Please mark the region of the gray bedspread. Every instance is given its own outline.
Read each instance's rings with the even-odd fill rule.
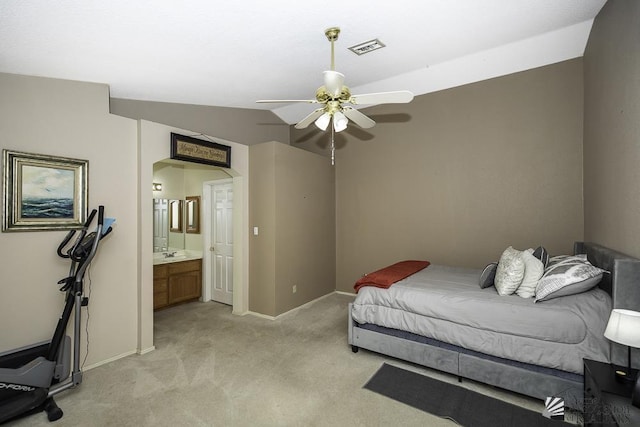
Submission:
[[[353,306],[352,316],[357,323],[370,323],[385,327],[407,331],[494,356],[582,374],[583,358],[606,362],[610,359],[608,342],[603,335],[612,304],[609,295],[597,288],[585,293],[534,303],[533,298],[527,299],[516,296],[499,296],[493,286],[482,290],[478,285],[480,270],[433,265],[385,289],[367,287],[360,289]]]

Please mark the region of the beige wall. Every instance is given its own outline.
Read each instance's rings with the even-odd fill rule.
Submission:
[[[378,106],[364,110],[379,124],[365,131],[353,125],[337,138],[336,172],[337,234],[337,290],[352,291],[353,284],[362,274],[403,259],[426,259],[434,263],[482,268],[484,264],[498,259],[503,249],[510,245],[520,249],[544,245],[554,254],[571,252],[573,241],[583,238],[582,169],[582,60],[578,59],[417,97],[410,104]],[[291,144],[328,154],[326,147],[328,134],[307,130],[292,131]]]
[[[274,140],[289,143],[289,126],[269,110],[248,109],[169,103],[111,98],[110,103],[111,113],[135,119],[142,119],[203,133],[232,141],[238,141],[246,145],[252,145],[258,143]]]
[[[276,248],[276,313],[280,314],[335,290],[335,181],[333,168],[326,158],[276,142],[276,229],[277,233]],[[297,292],[292,294],[292,285],[297,286]]]
[[[184,176],[184,166],[181,164],[176,164],[162,161],[154,164],[153,167],[153,182],[162,184],[162,190],[158,191],[153,191],[153,198],[172,199],[185,199]]]
[[[108,114],[108,87],[104,85],[6,74],[0,74],[0,128],[2,132],[1,148],[89,160],[89,207],[94,208],[101,204],[105,205],[106,216],[117,218],[113,233],[103,241],[91,267],[91,286],[88,366],[135,351],[137,316],[137,240],[138,228],[136,219],[137,191],[135,184],[137,178],[136,121]],[[55,255],[56,248],[67,233],[62,231],[0,233],[0,352],[46,339],[50,339],[63,306],[63,295],[55,284],[69,273],[69,263]],[[83,322],[82,353],[84,358],[86,341]]]
[[[639,51],[640,2],[624,0],[609,0],[595,20],[584,56],[585,79],[584,160],[585,239],[599,243],[636,257],[640,257],[640,59]]]
[[[250,225],[259,227],[259,236],[251,236],[250,310],[270,316],[276,316],[335,290],[335,193],[334,172],[327,158],[277,142],[270,142],[250,147],[251,182],[250,187]],[[293,294],[294,285],[298,290]]]

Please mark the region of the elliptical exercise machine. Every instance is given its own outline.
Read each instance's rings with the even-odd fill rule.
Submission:
[[[114,220],[104,218],[104,206],[99,206],[98,210],[93,209],[70,249],[65,249],[77,231],[70,231],[59,246],[56,253],[61,257],[71,260],[69,276],[59,281],[60,291],[66,292],[65,305],[51,341],[39,343],[0,354],[0,423],[28,414],[45,411],[50,422],[63,417],[63,411],[56,405],[53,396],[63,391],[76,386],[82,382],[82,373],[80,361],[81,307],[88,305],[88,298],[84,296],[84,275],[96,253],[101,239],[112,231],[111,225]],[[70,361],[71,337],[64,335],[73,310],[74,311],[73,356],[73,370],[69,376],[71,366]],[[97,212],[98,214],[97,227],[95,231],[87,232]]]

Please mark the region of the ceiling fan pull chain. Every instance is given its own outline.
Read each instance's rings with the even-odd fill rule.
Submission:
[[[334,132],[334,127],[332,123],[331,130],[331,165],[334,166],[335,164],[335,151]]]

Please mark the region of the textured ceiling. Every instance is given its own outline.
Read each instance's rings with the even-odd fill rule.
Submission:
[[[337,26],[342,30],[336,45],[336,69],[346,75],[346,83],[354,94],[405,89],[421,94],[581,56],[594,18],[607,0],[403,0],[387,1],[353,0],[338,2],[304,2],[289,0],[247,0],[241,1],[179,0],[1,0],[0,5],[0,72],[4,72],[105,83],[110,84],[111,97],[216,106],[271,109],[288,123],[294,123],[315,107],[307,104],[255,104],[256,99],[310,99],[322,82],[322,71],[330,68],[330,45],[323,32],[327,27]],[[381,40],[387,47],[363,56],[354,55],[346,48],[374,38]]]

